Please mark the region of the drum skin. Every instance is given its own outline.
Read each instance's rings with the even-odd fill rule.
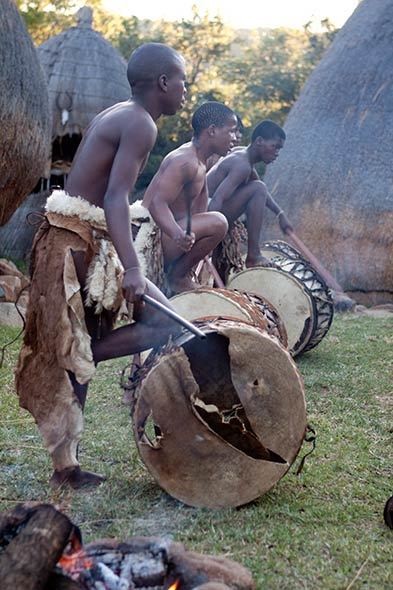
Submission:
[[[312,298],[298,279],[278,269],[269,267],[253,267],[242,271],[231,277],[228,284],[228,289],[247,290],[262,296],[272,303],[277,310],[286,328],[288,336],[288,348],[293,356],[298,355],[304,348],[311,337],[315,326],[316,316]]]
[[[303,441],[306,428],[306,411],[303,383],[291,356],[278,342],[263,331],[239,320],[221,318],[196,322],[207,334],[207,340],[203,342],[192,334],[183,334],[178,347],[149,358],[143,368],[143,375],[137,387],[133,412],[134,433],[141,458],[154,478],[172,496],[191,506],[220,508],[240,506],[258,498],[278,482],[285,474],[295,459]]]
[[[217,318],[222,317],[230,317],[242,320],[266,331],[269,335],[277,338],[284,347],[288,348],[288,340],[286,328],[274,306],[261,295],[234,290],[204,287],[196,290],[186,292],[173,296],[170,301],[177,312],[189,321],[193,321],[198,318],[203,317]]]

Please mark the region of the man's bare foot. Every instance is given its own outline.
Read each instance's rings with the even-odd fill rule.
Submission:
[[[190,276],[183,277],[169,277],[169,284],[172,294],[182,293],[183,292],[196,289],[200,286],[192,280]]]
[[[267,258],[261,255],[254,257],[247,256],[245,262],[246,268],[257,267],[265,267],[278,268],[276,264]]]
[[[52,475],[49,482],[52,488],[56,488],[64,486],[68,486],[74,489],[78,489],[95,488],[105,481],[106,477],[90,472],[81,470],[79,466],[70,467],[59,471],[55,470]]]

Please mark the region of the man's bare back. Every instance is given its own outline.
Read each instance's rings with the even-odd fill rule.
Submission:
[[[76,153],[65,187],[68,193],[72,195],[80,195],[96,206],[103,207],[104,203],[104,197],[111,180],[112,169],[120,142],[131,145],[143,138],[144,153],[138,172],[138,176],[142,171],[156,140],[157,132],[156,125],[149,113],[140,105],[131,100],[114,105],[96,116],[86,130]],[[134,150],[131,150],[129,157],[130,165],[132,164]]]
[[[249,159],[247,149],[248,148],[242,146],[233,148],[231,152],[219,161],[210,169],[207,176],[208,190],[210,196],[214,194],[220,185],[231,172],[236,172],[238,179],[239,185],[249,182],[256,173],[254,168]],[[227,197],[228,199],[231,195],[227,193]]]

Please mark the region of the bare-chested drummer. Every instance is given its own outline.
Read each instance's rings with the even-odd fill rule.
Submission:
[[[230,228],[241,215],[245,214],[248,237],[246,267],[259,266],[270,266],[270,262],[261,254],[259,245],[265,205],[276,214],[281,228],[283,232],[292,227],[283,211],[274,200],[267,189],[265,183],[261,181],[255,168],[256,163],[263,162],[267,165],[274,161],[283,147],[286,138],[284,130],[273,121],[265,120],[258,124],[252,134],[251,143],[246,147],[236,147],[224,158],[217,162],[207,174],[208,187],[210,199],[209,211],[218,211],[224,214],[228,221]]]
[[[88,383],[94,375],[96,364],[105,360],[131,354],[163,343],[178,329],[166,316],[142,304],[141,297],[145,292],[165,304],[170,305],[162,293],[144,277],[132,240],[128,198],[156,140],[157,134],[156,120],[162,115],[173,115],[182,107],[185,96],[185,64],[183,58],[174,50],[162,44],[148,43],[136,49],[129,60],[127,76],[132,90],[132,98],[109,108],[95,117],[85,133],[74,160],[64,191],[54,191],[47,201],[46,220],[38,231],[32,253],[33,270],[26,329],[16,375],[16,385],[21,405],[33,414],[52,459],[54,470],[50,483],[55,486],[66,484],[74,488],[99,485],[104,479],[99,475],[81,470],[77,457],[77,449],[83,428],[83,413]],[[114,320],[123,300],[134,303],[134,323],[113,330]]]
[[[218,102],[211,101],[204,104],[195,111],[192,119],[193,139],[167,155],[145,193],[143,204],[150,212],[161,231],[161,236],[165,267],[172,292],[176,293],[192,289],[197,286],[192,280],[190,274],[193,267],[214,249],[226,234],[228,226],[225,216],[217,211],[207,212],[206,160],[214,153],[225,156],[234,143],[237,124],[236,116],[231,109]],[[188,215],[188,206],[191,217],[191,234],[187,235]]]

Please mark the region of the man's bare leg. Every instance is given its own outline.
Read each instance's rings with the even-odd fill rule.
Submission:
[[[192,217],[192,231],[195,235],[195,243],[189,252],[185,253],[178,248],[174,241],[164,234],[162,236],[162,242],[165,264],[166,268],[170,269],[168,272],[168,280],[173,293],[177,293],[197,288],[195,284],[191,279],[189,275],[192,268],[201,260],[213,250],[224,237],[227,231],[228,225],[224,216],[218,212],[208,212],[204,213],[196,214]],[[178,224],[185,230],[187,223],[186,219],[178,220]]]
[[[245,214],[247,222],[248,244],[246,262],[246,267],[259,266],[274,266],[268,259],[261,254],[259,243],[261,230],[263,222],[263,217],[266,203],[267,193],[264,183],[256,180],[248,183],[240,188],[227,200],[223,204],[221,211],[226,217],[230,226],[243,214]]]
[[[170,333],[177,333],[180,327],[161,313],[146,307],[140,311],[137,323],[109,332],[110,317],[99,318],[91,308],[86,308],[85,313],[86,324],[92,340],[93,357],[96,363],[111,358],[132,354],[159,344],[166,342]],[[77,447],[80,436],[80,432],[75,424],[75,434],[60,444],[52,454],[54,469],[50,482],[52,487],[70,486],[75,489],[98,487],[106,477],[87,471],[81,470],[77,460]],[[88,384],[80,384],[73,373],[67,372],[75,394],[83,412],[87,394]],[[87,269],[85,265],[83,253],[75,252],[74,257],[79,281],[83,290]],[[152,283],[148,282],[148,292],[152,297],[169,306],[167,299]],[[102,334],[103,323],[104,329]]]
[[[103,338],[92,342],[93,359],[97,363],[110,359],[129,355],[161,345],[165,344],[171,334],[175,335],[179,333],[180,327],[178,323],[171,319],[162,312],[152,308],[147,303],[142,306],[138,306],[138,310],[135,323],[115,329]],[[163,304],[173,309],[166,298],[156,286],[152,282],[147,280],[147,288],[146,293]]]

